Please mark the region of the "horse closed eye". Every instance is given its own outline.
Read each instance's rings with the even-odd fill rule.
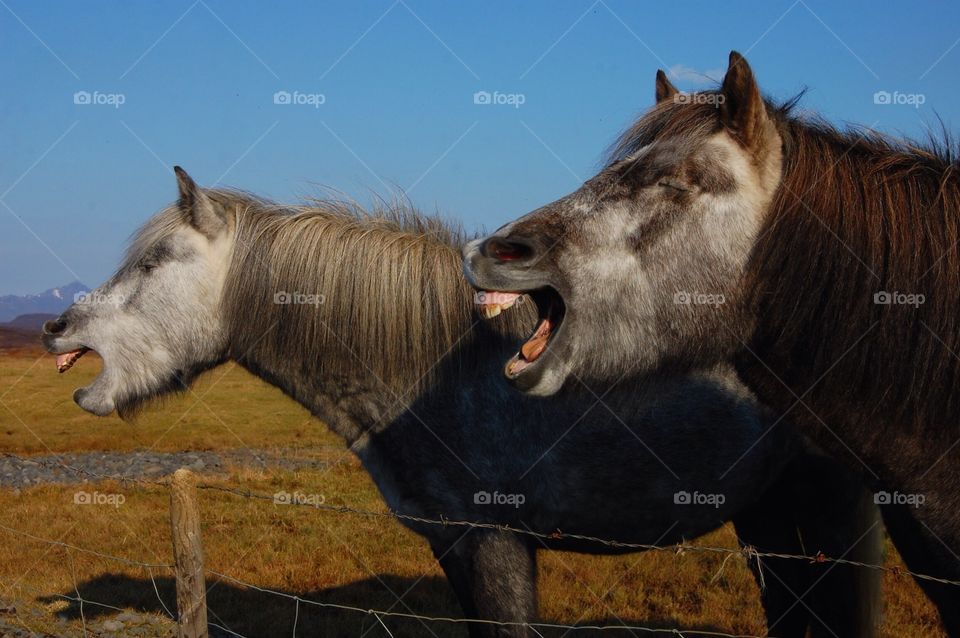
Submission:
[[[147,262],[139,264],[140,270],[145,273],[149,273],[156,268],[156,264]]]
[[[659,181],[658,186],[669,188],[676,191],[685,192],[689,192],[690,189],[679,183],[669,180]]]

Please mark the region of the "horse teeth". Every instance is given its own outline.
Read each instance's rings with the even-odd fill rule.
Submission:
[[[487,319],[491,319],[495,317],[501,313],[501,306],[498,304],[486,304],[482,306],[482,312],[483,316]]]

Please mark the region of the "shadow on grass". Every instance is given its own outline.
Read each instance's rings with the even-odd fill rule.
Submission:
[[[230,633],[211,628],[211,637],[240,635],[249,638],[293,635],[295,621],[298,636],[352,636],[379,638],[392,636],[439,638],[467,636],[467,625],[390,617],[381,617],[389,633],[373,615],[360,612],[321,607],[293,600],[224,582],[207,581],[209,621],[230,629]],[[283,592],[316,602],[437,617],[458,618],[464,616],[445,578],[433,576],[415,579],[390,575],[380,576],[311,592]],[[87,601],[82,610],[85,620],[106,620],[120,612],[91,604],[101,603],[145,613],[165,613],[165,609],[175,613],[176,601],[173,578],[162,577],[142,579],[124,575],[107,574],[78,584],[79,596]],[[623,624],[670,629],[679,627],[668,619],[644,620],[608,618],[593,618],[580,620],[576,626]],[[637,635],[628,631],[602,631],[578,630],[569,634],[577,638]],[[74,601],[58,613],[72,620],[81,619],[81,607]],[[721,631],[717,627],[704,625],[684,630],[684,636],[692,637],[700,635],[697,631]],[[567,630],[538,629],[543,638],[567,635]],[[59,595],[37,598],[42,604],[63,600]],[[76,598],[76,592],[68,589],[62,595]]]

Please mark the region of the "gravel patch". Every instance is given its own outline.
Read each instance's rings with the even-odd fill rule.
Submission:
[[[42,484],[75,484],[108,479],[158,479],[169,475],[183,466],[199,474],[212,475],[225,474],[228,466],[262,469],[317,470],[327,467],[327,462],[320,459],[303,458],[303,451],[279,450],[236,449],[215,451],[166,453],[151,451],[66,453],[57,455],[24,457],[0,456],[0,487],[21,488]]]

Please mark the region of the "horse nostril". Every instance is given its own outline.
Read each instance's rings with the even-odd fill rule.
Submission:
[[[483,248],[483,253],[487,256],[492,257],[501,261],[513,261],[526,260],[530,258],[534,255],[534,250],[533,246],[522,240],[513,238],[509,239],[492,238],[486,242]]]
[[[46,321],[43,325],[43,333],[53,335],[62,333],[66,329],[67,323],[59,318],[58,319]]]

